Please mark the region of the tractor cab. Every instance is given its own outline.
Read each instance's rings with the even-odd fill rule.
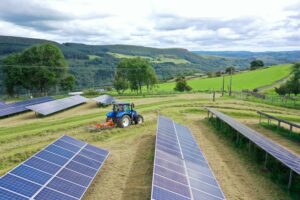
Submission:
[[[107,122],[111,121],[116,124],[117,124],[117,126],[122,128],[130,126],[132,124],[138,124],[143,123],[143,117],[137,113],[134,109],[134,104],[132,103],[115,103],[114,102],[112,111],[107,113],[106,115],[107,117]]]

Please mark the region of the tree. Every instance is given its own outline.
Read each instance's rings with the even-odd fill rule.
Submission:
[[[60,85],[62,89],[62,90],[66,91],[70,91],[73,90],[75,84],[75,80],[76,80],[74,76],[72,75],[68,75],[63,79],[61,80]]]
[[[181,91],[179,92],[187,91],[191,91],[192,89],[187,83],[185,77],[180,77],[176,78],[176,85],[174,89],[176,91]]]
[[[287,88],[285,84],[282,84],[282,86],[281,84],[279,88],[275,87],[275,91],[278,95],[283,96],[285,96],[288,92]]]
[[[288,94],[294,94],[296,97],[300,92],[300,63],[296,63],[293,65],[293,69],[292,74],[293,72],[291,79],[286,82],[287,83],[282,84],[279,88],[275,88],[276,93],[282,96]]]
[[[116,78],[115,80],[116,84],[120,82],[121,83],[125,81],[129,81],[129,86],[132,91],[142,92],[142,86],[147,86],[147,89],[151,89],[158,81],[157,80],[156,74],[149,60],[143,59],[139,57],[135,58],[127,58],[123,59],[118,63],[117,68]]]
[[[226,75],[227,74],[230,74],[235,72],[235,68],[233,67],[227,67],[225,70]]]
[[[118,93],[119,94],[123,94],[125,90],[127,90],[129,87],[129,83],[126,79],[126,78],[119,75],[117,75],[116,74],[115,79],[113,83],[114,87]]]
[[[262,60],[253,60],[250,64],[250,69],[253,70],[260,68],[261,68],[265,65],[264,64]]]
[[[15,95],[15,89],[18,87],[29,90],[31,94],[47,94],[50,89],[55,86],[60,85],[64,87],[66,86],[64,83],[68,82],[68,87],[70,88],[72,82],[74,82],[73,78],[69,77],[67,73],[68,68],[63,55],[60,49],[56,46],[52,44],[44,44],[40,45],[37,45],[27,49],[19,54],[14,54],[7,57],[4,61],[5,67],[4,66],[5,83],[6,89],[9,95]],[[67,80],[63,79],[67,78]]]

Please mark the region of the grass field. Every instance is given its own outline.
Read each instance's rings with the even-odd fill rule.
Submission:
[[[290,74],[291,70],[291,64],[286,64],[284,65],[280,65],[253,71],[247,71],[235,74],[232,79],[232,89],[235,91],[239,91],[245,89],[252,89],[272,84],[277,81],[286,77]],[[199,91],[216,90],[220,91],[222,87],[222,77],[217,77],[213,78],[204,78],[194,79],[187,81],[189,85],[194,89],[192,90]],[[155,91],[173,91],[176,83],[172,83],[165,83],[159,84]],[[230,78],[229,76],[225,76],[225,90],[228,90]]]
[[[109,54],[117,58],[121,58],[119,59],[126,58],[133,58],[140,57],[148,60],[153,63],[163,63],[170,62],[176,64],[185,64],[190,63],[190,62],[184,59],[175,57],[170,55],[171,56],[165,55],[160,55],[156,57],[142,56],[137,56],[122,54],[117,53],[113,53],[109,52]]]
[[[259,125],[256,110],[267,112],[293,121],[300,122],[300,110],[287,109],[264,104],[218,97],[216,102],[211,102],[211,94],[185,94],[160,97],[139,98],[131,97],[118,97],[125,101],[134,101],[137,110],[146,118],[144,124],[124,129],[114,129],[96,133],[88,132],[88,126],[105,120],[105,113],[111,108],[98,108],[93,101],[77,107],[48,117],[38,118],[31,112],[25,113],[0,120],[0,174],[3,174],[60,136],[66,134],[110,150],[110,156],[86,195],[84,200],[122,200],[149,199],[150,197],[157,114],[159,113],[172,118],[179,123],[189,126],[216,176],[227,199],[289,199],[288,194],[265,176],[265,172],[240,153],[213,129],[206,119],[206,113],[202,106],[206,105],[211,106],[235,118],[257,130],[271,139],[299,155],[300,149],[298,142],[293,141]]]

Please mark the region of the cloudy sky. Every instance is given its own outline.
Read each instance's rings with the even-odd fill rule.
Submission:
[[[0,0],[0,35],[16,36],[38,38],[53,40],[61,43],[70,42],[93,44],[130,44],[164,48],[171,47],[179,47],[194,50],[248,50],[255,51],[300,50],[300,0]]]

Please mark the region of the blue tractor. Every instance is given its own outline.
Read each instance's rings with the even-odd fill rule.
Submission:
[[[132,103],[114,103],[113,106],[113,111],[107,113],[106,115],[107,117],[106,122],[113,122],[114,125],[117,125],[117,127],[124,128],[129,126],[133,124],[140,124],[144,122],[143,116],[137,113],[134,109],[134,104]]]

